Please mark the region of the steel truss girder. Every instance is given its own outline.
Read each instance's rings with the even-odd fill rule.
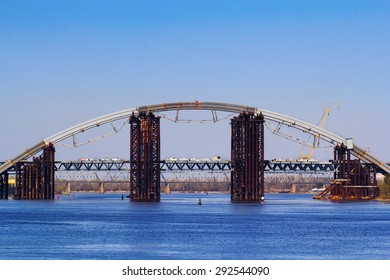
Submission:
[[[329,162],[317,162],[277,161],[264,160],[264,168],[266,173],[331,173],[338,169],[337,163]],[[123,171],[125,172],[130,170],[130,160],[114,160],[112,161],[104,160],[80,161],[59,161],[55,162],[55,171]],[[195,161],[197,162],[186,161],[160,160],[160,167],[161,171],[222,171],[227,171],[231,170],[231,161]],[[361,163],[365,166],[372,166],[372,165]]]
[[[64,162],[59,161],[55,163],[55,171],[124,171],[129,170],[130,166],[130,161],[117,161],[95,160],[93,161],[62,161]]]
[[[86,181],[91,182],[95,181],[104,182],[130,182],[130,175],[128,171],[114,171],[59,171],[55,173],[55,179],[62,181]]]
[[[231,155],[232,159],[231,188],[231,200],[234,202],[260,202],[264,200],[264,119],[262,114],[256,115],[244,112],[231,120]]]
[[[265,160],[264,163],[266,173],[301,173],[305,174],[318,173],[332,173],[339,168],[337,163],[329,162],[322,162],[318,163],[314,162],[306,162],[284,161],[282,162]],[[110,171],[114,172],[117,171],[128,172],[130,169],[130,160],[116,161],[109,161],[95,160],[93,161],[59,161],[55,162],[55,171],[66,171],[70,172],[75,171]],[[161,171],[226,171],[231,170],[231,161],[213,162],[206,161],[192,162],[184,162],[160,160],[160,167]],[[375,166],[371,164],[361,163],[361,164],[374,170]],[[8,171],[15,171],[15,168],[12,168]]]
[[[326,184],[324,183],[329,183],[333,177],[331,173],[313,173],[305,174],[301,173],[297,174],[285,173],[266,173],[265,176],[265,182],[269,184],[270,183],[282,183],[295,184],[312,183],[316,183],[320,182]]]
[[[130,199],[133,201],[160,201],[160,121],[160,117],[156,117],[151,113],[146,114],[140,114],[137,116],[133,115],[130,119]]]

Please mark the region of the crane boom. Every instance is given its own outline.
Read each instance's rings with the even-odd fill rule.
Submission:
[[[330,111],[339,106],[339,103],[335,103],[331,107],[327,108],[324,103],[323,105],[324,109],[324,112],[322,117],[318,125],[322,129],[326,120],[329,115]],[[308,152],[305,156],[299,158],[299,159],[304,160],[310,160],[316,146],[319,142],[320,137],[317,133],[314,137],[313,142]]]

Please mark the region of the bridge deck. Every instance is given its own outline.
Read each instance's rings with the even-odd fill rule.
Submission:
[[[292,161],[281,161],[265,160],[265,172],[272,173],[313,173],[334,172],[338,168],[337,164],[330,162]],[[87,161],[83,160],[79,160],[75,161],[55,161],[55,171],[126,171],[130,170],[130,161],[126,160],[91,160]],[[231,162],[226,160],[216,161],[182,161],[178,160],[174,161],[170,160],[162,160],[160,163],[161,172],[178,171],[220,171],[225,172],[231,170]],[[14,167],[8,171],[15,171]],[[378,168],[377,172],[382,172],[382,170]]]
[[[265,163],[265,172],[283,172],[306,173],[331,172],[335,171],[335,165],[331,162],[307,162],[291,161],[282,162],[266,160]],[[56,171],[125,171],[130,169],[130,162],[125,160],[123,161],[64,161],[55,163]],[[166,171],[231,171],[231,161],[172,161],[164,160],[160,162],[160,167],[163,172]]]

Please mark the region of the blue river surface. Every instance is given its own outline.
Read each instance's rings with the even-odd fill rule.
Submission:
[[[377,201],[342,203],[313,200],[312,195],[300,194],[267,194],[265,204],[231,204],[229,194],[178,194],[162,195],[161,203],[132,203],[127,199],[121,200],[122,194],[114,193],[101,195],[92,193],[77,193],[73,196],[62,196],[52,201],[30,201],[0,200],[0,259],[17,260],[45,259],[76,260],[87,259],[118,260],[151,259],[248,259],[255,260],[259,259],[292,260],[312,259],[331,260],[350,259],[375,260],[390,259],[390,204]],[[196,205],[200,197],[203,205]]]

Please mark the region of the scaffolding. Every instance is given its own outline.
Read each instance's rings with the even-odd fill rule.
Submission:
[[[318,195],[313,198],[320,199],[326,198],[334,200],[364,200],[376,198],[380,195],[380,190],[377,185],[376,174],[376,166],[371,164],[362,164],[361,159],[352,159],[350,150],[344,145],[337,145],[334,149],[334,163],[337,167],[334,173],[334,179],[328,187]]]
[[[0,199],[8,199],[9,186],[8,181],[8,172],[6,171],[0,174]]]
[[[45,147],[41,156],[33,158],[32,162],[20,162],[15,165],[15,193],[13,197],[15,199],[54,199],[55,191],[55,178],[54,174],[55,168],[55,149],[52,143]]]
[[[231,119],[231,160],[232,164],[231,179],[231,201],[236,202],[262,202],[264,199],[264,119],[262,114],[258,115],[255,115],[251,113],[242,113],[238,116]]]
[[[130,197],[131,201],[160,201],[160,118],[151,113],[141,113],[137,117],[133,114],[130,118]]]

